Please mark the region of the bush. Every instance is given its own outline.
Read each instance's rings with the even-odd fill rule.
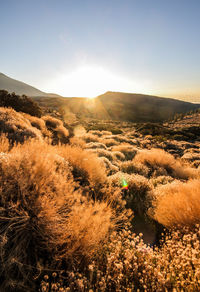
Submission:
[[[17,142],[22,143],[29,138],[37,138],[38,140],[42,140],[42,136],[41,131],[34,127],[33,128],[29,120],[24,117],[19,113],[12,109],[2,108],[0,108],[0,133],[2,133],[6,134],[9,140],[13,143]]]
[[[33,116],[40,117],[41,117],[42,113],[42,111],[38,104],[30,98],[25,95],[20,96],[13,93],[11,94],[4,90],[0,90],[0,107],[10,107],[14,109],[18,112],[22,112],[27,113]]]
[[[148,176],[150,177],[153,176],[168,175],[178,179],[187,179],[192,178],[199,177],[200,173],[197,169],[190,167],[190,165],[185,163],[180,160],[176,159],[170,154],[160,149],[153,149],[149,150],[142,150],[137,154],[133,160],[133,163],[139,163],[143,164],[149,168],[149,172]]]
[[[10,152],[4,157],[0,159],[0,240],[0,256],[2,280],[0,286],[0,291],[12,291],[12,284],[19,291],[29,291],[28,284],[35,291],[35,284],[30,282],[36,275],[38,264],[42,270],[47,260],[49,267],[65,261],[65,265],[69,267],[74,261],[87,261],[106,239],[115,224],[114,212],[104,198],[102,202],[95,202],[82,195],[81,190],[75,190],[77,183],[73,180],[74,170],[79,168],[79,173],[82,174],[87,172],[88,178],[91,183],[101,180],[102,176],[99,178],[95,167],[90,159],[89,166],[85,169],[88,162],[84,162],[83,157],[88,157],[88,153],[85,154],[78,149],[73,149],[69,147],[55,147],[36,141],[30,141],[22,145],[14,146]]]
[[[120,145],[114,146],[112,147],[112,151],[118,151],[124,154],[126,159],[129,160],[133,159],[137,152],[137,149],[134,147],[128,144],[122,144]]]
[[[155,201],[154,218],[160,223],[168,227],[182,227],[187,226],[193,228],[195,225],[200,223],[200,198],[199,193],[200,185],[200,181],[196,179],[187,181],[186,183],[179,181],[175,181],[170,184],[158,187],[155,192]]]

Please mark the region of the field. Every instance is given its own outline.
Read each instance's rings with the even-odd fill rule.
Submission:
[[[0,107],[0,127],[1,131],[0,146],[0,252],[1,273],[0,291],[131,291],[200,291],[200,285],[200,118],[198,113],[166,123],[136,123],[105,120],[86,119],[69,122],[50,116],[35,117],[25,113],[17,112],[13,109]]]

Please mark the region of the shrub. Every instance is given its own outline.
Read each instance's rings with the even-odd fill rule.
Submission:
[[[148,181],[147,179],[142,176],[138,175],[130,175],[125,173],[119,172],[117,172],[117,173],[109,177],[109,180],[112,185],[115,185],[119,187],[122,187],[122,179],[126,179],[128,186],[128,190],[124,192],[124,198],[126,201],[126,207],[131,209],[135,212],[133,213],[140,215],[140,216],[144,216],[149,206],[150,196],[151,186]]]
[[[86,148],[89,149],[94,149],[101,148],[106,150],[107,148],[103,143],[97,142],[89,142],[91,143],[87,143]]]
[[[113,151],[112,153],[115,158],[116,159],[117,159],[121,161],[125,160],[125,156],[122,152],[118,151]]]
[[[99,142],[99,137],[89,133],[86,133],[82,138],[86,143],[95,142]]]
[[[41,132],[44,138],[45,137],[51,138],[51,132],[47,130],[47,128],[45,122],[42,118],[35,117],[24,113],[21,113],[23,116],[24,117],[31,123],[31,126],[36,128],[41,131]]]
[[[43,119],[45,123],[47,128],[52,129],[52,128],[55,129],[58,127],[63,125],[62,121],[51,116],[43,116],[42,119]]]
[[[194,178],[199,176],[199,171],[191,167],[187,164],[185,164],[180,160],[176,159],[170,154],[161,149],[153,149],[149,150],[142,150],[137,154],[133,160],[134,163],[141,163],[145,165],[150,169],[149,174],[151,177],[154,173],[154,176],[163,175],[167,175],[171,176],[175,178],[183,179]]]
[[[199,291],[200,286],[199,259],[200,255],[199,246],[199,237],[200,231],[198,226],[192,233],[185,229],[183,233],[174,230],[171,235],[166,235],[166,240],[160,248],[152,248],[144,244],[141,234],[137,236],[126,229],[118,234],[112,234],[110,240],[99,252],[91,264],[90,263],[82,274],[79,269],[75,268],[72,272],[67,273],[65,278],[61,275],[56,278],[46,276],[41,283],[41,291],[45,291],[50,287],[61,287],[65,291],[174,291]]]
[[[106,170],[104,166],[103,166],[101,162],[95,154],[77,147],[65,146],[59,148],[59,153],[63,158],[69,162],[69,164],[72,168],[72,173],[75,181],[77,181],[82,188],[87,187],[83,190],[89,191],[90,196],[98,198],[102,196],[102,194],[100,190],[106,181]]]
[[[158,187],[155,192],[155,201],[154,218],[160,223],[168,227],[182,227],[186,226],[193,227],[198,223],[200,223],[200,199],[199,194],[200,184],[199,180],[195,179],[187,182],[175,181],[170,184]]]
[[[73,136],[75,137],[70,138],[70,143],[71,145],[76,147],[85,148],[86,145],[85,140],[84,142],[81,138],[77,137]]]
[[[91,153],[95,153],[97,156],[101,157],[105,157],[112,162],[114,160],[114,156],[113,153],[107,150],[98,148],[96,149],[88,149],[87,151]]]
[[[120,169],[115,165],[114,165],[105,157],[101,157],[99,158],[101,162],[102,160],[103,165],[106,167],[107,171],[107,175],[110,175],[115,173]]]
[[[5,153],[9,151],[10,147],[10,145],[9,140],[5,134],[2,134],[0,137],[0,153]]]
[[[108,147],[116,145],[120,144],[113,139],[109,139],[101,138],[99,141],[104,144]]]
[[[71,170],[70,164],[84,169],[85,162],[79,159],[84,157],[84,154],[78,149],[73,149],[69,147],[56,147],[35,141],[30,141],[22,145],[14,146],[5,159],[0,158],[0,240],[0,256],[2,280],[0,286],[0,290],[5,291],[12,291],[13,282],[17,291],[29,291],[30,287],[35,290],[34,283],[30,283],[36,275],[38,264],[42,270],[47,260],[49,267],[59,261],[65,261],[65,265],[69,267],[74,261],[87,261],[106,239],[115,224],[114,212],[105,200],[102,202],[95,202],[81,195],[81,189],[75,192],[76,182],[73,181],[74,169]],[[88,175],[91,182],[95,181],[95,176],[99,181],[97,170],[94,174],[93,167],[91,160],[87,168]],[[88,157],[88,152],[85,156]]]
[[[125,156],[126,159],[129,160],[133,159],[136,154],[139,151],[136,148],[130,145],[126,144],[120,144],[122,145],[114,146],[112,147],[112,151],[117,151],[122,152]]]
[[[15,93],[10,94],[5,90],[0,90],[0,107],[10,107],[14,109],[18,112],[22,112],[27,113],[33,116],[40,117],[41,117],[42,113],[42,111],[38,104],[30,98],[25,95],[20,96],[15,94]]]
[[[61,143],[61,144],[65,144],[69,143],[69,132],[64,126],[62,121],[58,119],[54,118],[50,116],[45,116],[41,118],[45,121],[45,122],[47,129],[51,132],[51,136],[52,142],[53,145]]]
[[[32,127],[30,122],[24,116],[12,109],[2,108],[0,108],[0,133],[5,133],[12,144],[16,142],[23,143],[26,139],[31,138],[36,138],[39,140],[43,139],[40,131],[34,127]]]

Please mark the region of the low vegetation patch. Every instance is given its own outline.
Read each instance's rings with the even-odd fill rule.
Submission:
[[[182,135],[177,129],[159,124],[147,124],[139,125],[109,121],[101,121],[93,120],[67,124],[51,115],[39,117],[17,111],[12,108],[0,107],[0,114],[0,283],[0,291],[36,291],[40,292],[65,291],[82,291],[86,292],[99,291],[109,292],[116,291],[200,291],[199,259],[200,225],[199,206],[200,191],[199,141],[182,141],[174,140],[175,135]],[[122,133],[113,133],[112,128],[119,129]],[[195,129],[191,130],[191,134],[198,135]],[[190,132],[185,128],[184,133]]]

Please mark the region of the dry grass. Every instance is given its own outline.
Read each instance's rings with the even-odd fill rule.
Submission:
[[[125,229],[120,233],[112,235],[110,241],[104,247],[93,261],[87,268],[86,273],[82,273],[76,268],[66,276],[67,282],[63,283],[62,277],[53,278],[46,275],[41,283],[41,291],[46,291],[51,284],[56,288],[62,287],[62,289],[57,291],[167,291],[199,291],[200,287],[200,281],[199,260],[200,254],[199,247],[200,231],[198,226],[192,233],[185,230],[184,235],[177,231],[172,233],[171,235],[167,235],[165,241],[160,249],[156,248],[154,249],[144,244],[141,235],[137,236],[129,231]]]
[[[40,131],[34,127],[32,127],[30,121],[24,117],[19,113],[12,109],[4,108],[0,108],[0,133],[4,133],[7,134],[9,141],[10,139],[13,143],[16,142],[23,143],[26,139],[31,138],[36,138],[39,140],[43,139]]]
[[[112,162],[114,160],[115,156],[114,157],[113,153],[108,150],[103,149],[99,148],[97,149],[88,149],[87,151],[91,153],[95,153],[96,155],[100,157],[104,157],[111,161]]]
[[[168,175],[178,179],[184,179],[195,178],[199,177],[200,172],[196,169],[192,168],[190,165],[185,163],[180,160],[176,159],[170,154],[160,149],[153,149],[149,150],[143,150],[138,153],[133,160],[133,163],[139,163],[143,164],[149,168],[149,176],[151,176]]]
[[[83,126],[75,124],[73,129],[66,129],[61,121],[48,116],[41,119],[18,113],[13,110],[0,108],[1,137],[0,142],[0,253],[1,291],[86,291],[200,291],[199,253],[200,231],[196,224],[200,223],[199,208],[200,170],[198,166],[199,142],[183,144],[179,142],[155,142],[149,137],[136,136],[134,141],[128,136],[135,127],[123,128],[124,135],[114,135],[105,131],[90,131],[88,134]],[[144,244],[142,237],[150,243],[158,243],[164,225],[169,229],[171,235],[166,235],[158,246],[151,247]],[[122,178],[128,182],[128,189],[122,188]],[[133,234],[143,231],[145,236]],[[159,147],[167,150],[152,149],[152,147]],[[53,141],[49,141],[43,137],[51,137]],[[138,146],[151,148],[142,150]],[[69,137],[74,129],[74,137]],[[40,289],[37,285],[41,282]],[[57,273],[51,273],[56,269]]]
[[[5,134],[2,134],[0,137],[0,153],[7,153],[9,151],[10,147],[10,145],[9,140]]]
[[[117,173],[109,177],[109,180],[111,184],[115,186],[120,187],[122,186],[122,179],[125,179],[128,184],[128,189],[125,193],[124,195],[126,202],[126,206],[131,209],[136,213],[141,216],[144,216],[149,206],[149,203],[151,199],[151,195],[150,192],[152,188],[150,184],[147,179],[142,176],[138,175],[130,175],[126,173],[118,172]]]
[[[55,129],[63,125],[62,121],[51,116],[43,116],[42,119],[45,123],[47,128],[53,129],[51,128],[54,128]]]
[[[137,154],[138,150],[134,147],[128,144],[120,144],[122,145],[114,146],[112,147],[112,151],[118,151],[124,154],[126,159],[126,160],[130,160],[133,159],[136,154]]]
[[[99,141],[100,142],[104,144],[108,147],[116,145],[120,144],[119,143],[115,141],[115,140],[111,138],[107,139],[103,138],[100,138]]]
[[[89,149],[94,149],[101,148],[106,150],[107,148],[105,144],[98,142],[89,142],[91,143],[87,143],[86,148]]]
[[[90,133],[86,133],[86,135],[85,133],[83,137],[82,135],[82,139],[87,143],[94,142],[99,142],[99,137]]]
[[[0,158],[0,228],[1,244],[0,244],[2,272],[4,279],[3,285],[7,285],[5,289],[10,289],[10,280],[21,279],[25,285],[28,276],[30,282],[34,269],[30,272],[27,266],[36,266],[38,262],[47,258],[53,263],[59,259],[66,259],[72,261],[85,258],[89,259],[95,251],[107,237],[110,231],[115,226],[114,212],[105,200],[102,202],[95,202],[82,195],[81,190],[75,191],[77,184],[72,177],[83,175],[85,181],[87,177],[92,186],[102,182],[104,171],[99,161],[93,156],[83,152],[81,148],[76,148],[60,146],[54,147],[45,143],[40,143],[37,141],[31,141],[24,144],[13,147],[5,159]],[[16,273],[11,273],[15,267]],[[97,166],[101,167],[101,170],[96,169]],[[85,161],[86,157],[91,160]]]
[[[84,141],[79,137],[73,136],[75,137],[70,138],[70,143],[73,147],[74,146],[82,148],[85,148],[86,144],[85,141]]]
[[[72,168],[72,173],[75,181],[77,181],[81,187],[89,186],[90,192],[94,196],[98,197],[98,193],[99,191],[105,183],[107,179],[106,176],[106,169],[102,164],[101,162],[95,154],[88,151],[86,151],[78,147],[64,146],[60,146],[58,150],[59,154],[60,155],[66,160],[70,163],[69,164]]]
[[[158,187],[155,192],[155,211],[154,209],[155,214],[154,216],[157,221],[164,225],[168,227],[176,227],[181,226],[181,228],[185,226],[194,227],[197,223],[200,224],[200,181],[196,179],[194,180],[190,180],[186,182],[176,181],[166,185]]]

